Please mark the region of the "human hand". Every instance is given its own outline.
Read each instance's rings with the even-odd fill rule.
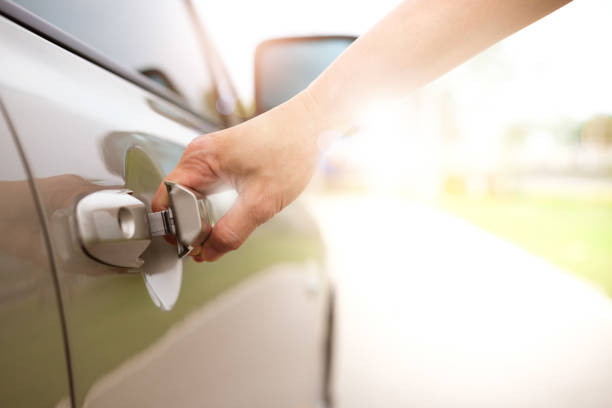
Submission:
[[[195,139],[188,145],[177,166],[166,178],[204,194],[211,193],[225,184],[237,190],[238,197],[231,209],[216,223],[209,237],[203,245],[193,249],[190,254],[198,262],[216,260],[229,251],[239,248],[255,228],[268,220],[294,200],[307,185],[315,169],[318,153],[318,136],[325,127],[324,121],[307,92],[302,92],[291,100],[257,117],[234,127],[201,136]],[[152,203],[153,212],[168,208],[169,203],[165,186],[161,184]]]

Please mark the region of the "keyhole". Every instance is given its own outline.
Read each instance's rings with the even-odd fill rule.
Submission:
[[[133,213],[129,209],[125,207],[121,207],[118,212],[118,219],[119,225],[124,237],[127,239],[131,239],[135,233],[135,221]]]

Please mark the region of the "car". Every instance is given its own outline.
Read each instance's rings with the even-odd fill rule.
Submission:
[[[159,237],[150,238],[142,255],[125,262],[133,245],[141,245],[122,218],[121,200],[136,200],[149,212],[151,198],[165,175],[176,165],[186,145],[197,136],[232,125],[248,118],[216,49],[211,44],[194,5],[186,2],[120,2],[63,0],[54,2],[0,0],[0,171],[2,190],[0,221],[3,231],[0,248],[0,405],[4,407],[72,406],[77,407],[329,407],[333,324],[333,288],[325,260],[325,247],[314,218],[300,199],[255,232],[243,247],[215,263],[199,263],[177,256],[177,250]],[[316,61],[319,71],[353,40],[349,37],[307,37],[268,42],[260,48],[259,66],[275,46],[305,45],[333,41],[337,50]],[[261,95],[274,87],[265,71],[259,75],[258,99],[269,102],[257,112],[268,109],[300,90],[294,87],[269,98]],[[230,207],[236,195],[230,191],[208,196],[216,220]],[[82,228],[95,228],[96,236],[105,237],[103,256],[90,247]],[[82,208],[87,200],[106,207],[91,217],[93,225],[84,227]],[[99,199],[101,191],[114,194],[106,201]]]

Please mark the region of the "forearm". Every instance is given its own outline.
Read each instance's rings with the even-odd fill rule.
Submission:
[[[235,127],[202,136],[190,143],[177,166],[166,178],[206,194],[222,183],[232,185],[239,195],[234,205],[215,225],[207,241],[190,253],[197,261],[217,259],[224,254],[239,247],[254,229],[294,200],[307,185],[315,169],[319,152],[328,142],[328,130],[344,130],[355,123],[363,109],[382,98],[397,98],[430,81],[494,43],[565,4],[568,0],[407,0],[355,43],[303,92],[285,103]],[[152,204],[155,209],[167,208],[167,191],[162,183]]]
[[[353,122],[369,104],[378,101],[398,98],[431,81],[495,43],[564,5],[571,0],[406,0],[355,42],[318,78],[311,84],[306,93],[330,127],[341,127],[349,122]]]

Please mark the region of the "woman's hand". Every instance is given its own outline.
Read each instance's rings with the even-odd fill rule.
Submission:
[[[246,122],[231,128],[197,137],[188,145],[176,168],[168,174],[167,179],[178,183],[204,194],[212,192],[224,185],[232,186],[238,193],[238,197],[232,208],[217,222],[203,247],[194,248],[190,254],[197,261],[214,261],[227,252],[239,248],[256,227],[268,220],[294,200],[307,185],[314,171],[318,155],[318,136],[324,129],[324,121],[306,90],[278,107]],[[168,197],[163,183],[158,190],[152,204],[153,210],[158,211],[168,207]]]
[[[303,92],[277,108],[235,127],[200,137],[189,145],[177,167],[168,175],[168,179],[204,193],[221,184],[229,184],[239,192],[238,200],[231,209],[215,226],[202,251],[197,247],[192,253],[197,260],[215,260],[228,251],[238,248],[257,226],[266,221],[296,198],[311,178],[316,162],[318,137],[324,132],[352,125],[364,107],[377,99],[394,100],[405,96],[414,89],[427,83],[498,41],[558,8],[571,0],[406,0],[354,43]],[[153,210],[167,208],[168,202],[165,189],[161,186],[153,203]]]

